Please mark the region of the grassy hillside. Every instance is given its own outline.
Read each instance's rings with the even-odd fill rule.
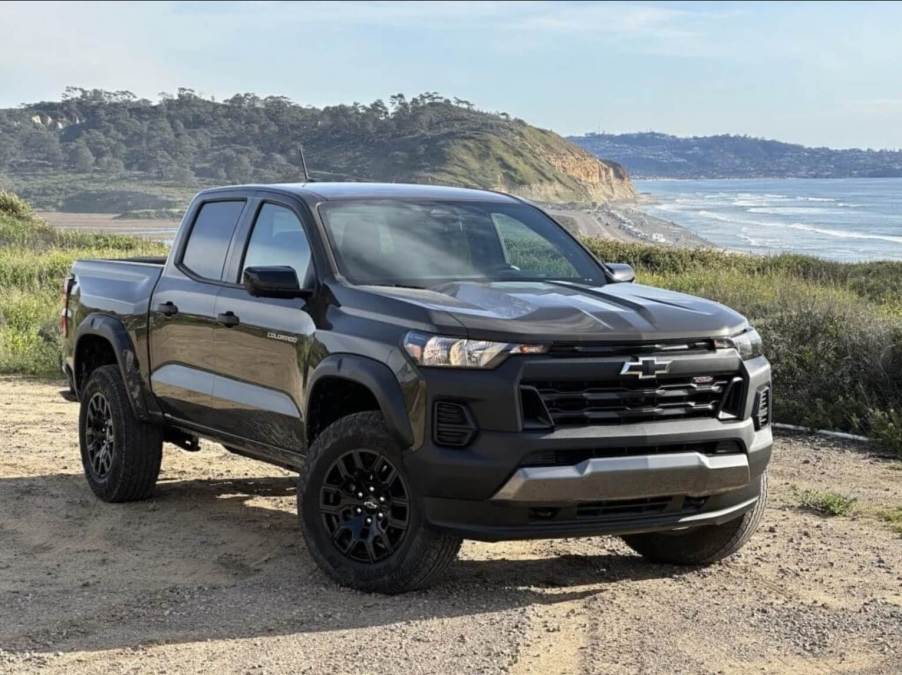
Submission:
[[[282,97],[235,96],[223,102],[210,101],[184,89],[157,102],[136,98],[127,92],[70,89],[61,101],[42,102],[0,111],[0,183],[19,192],[37,207],[64,210],[113,212],[181,207],[188,193],[201,186],[228,183],[296,181],[303,175],[298,148],[303,142],[312,176],[318,179],[440,183],[503,190],[546,201],[597,202],[634,196],[632,186],[621,167],[598,159],[554,133],[533,127],[521,120],[477,110],[468,102],[427,93],[410,100],[398,94],[389,101],[315,108],[298,105]]]
[[[902,454],[902,263],[839,264],[800,256],[757,257],[706,250],[677,249],[589,239],[587,243],[601,259],[633,263],[640,282],[679,290],[720,301],[744,313],[761,332],[774,369],[776,419],[784,422],[874,435]],[[159,254],[163,247],[134,238],[61,233],[29,215],[27,204],[13,196],[0,194],[0,372],[53,376],[59,372],[55,331],[60,286],[72,260],[79,257]]]

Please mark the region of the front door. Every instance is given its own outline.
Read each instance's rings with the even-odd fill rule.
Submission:
[[[307,355],[313,340],[315,325],[305,306],[305,300],[253,297],[240,284],[222,288],[216,302],[216,315],[235,317],[228,323],[220,324],[214,331],[216,338],[217,362],[213,394],[224,414],[218,416],[221,430],[259,444],[301,452],[305,444],[302,396]],[[289,204],[263,200],[258,206],[246,249],[234,282],[241,282],[244,268],[255,266],[289,266],[294,268],[302,285],[312,276],[312,266],[309,242],[300,216]]]

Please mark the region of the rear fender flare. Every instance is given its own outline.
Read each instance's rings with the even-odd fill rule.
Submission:
[[[73,380],[78,384],[79,364],[79,345],[86,336],[94,336],[103,338],[110,344],[115,355],[120,372],[127,391],[133,412],[140,420],[149,420],[152,396],[140,372],[138,357],[131,339],[125,326],[120,319],[108,315],[98,314],[90,314],[77,327],[73,363]],[[76,393],[80,395],[80,387],[76,383]]]

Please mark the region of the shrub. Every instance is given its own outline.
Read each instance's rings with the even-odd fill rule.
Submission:
[[[10,192],[0,191],[0,214],[18,218],[27,218],[31,216],[31,207],[26,201],[15,194]]]
[[[882,443],[886,447],[894,449],[900,459],[902,459],[902,410],[891,408],[887,410],[877,409],[870,411],[869,424],[873,437]]]
[[[797,500],[801,508],[823,515],[831,517],[848,515],[852,510],[857,500],[852,497],[833,492],[807,489],[802,491],[793,486],[792,493]]]

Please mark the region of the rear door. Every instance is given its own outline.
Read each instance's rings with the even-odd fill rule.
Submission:
[[[234,317],[233,324],[216,327],[217,373],[213,391],[218,403],[228,414],[221,417],[222,430],[258,444],[301,452],[304,447],[304,428],[302,396],[308,354],[313,345],[315,326],[304,299],[265,298],[252,296],[241,284],[244,268],[251,266],[292,266],[301,284],[306,286],[315,277],[308,234],[304,216],[293,202],[267,195],[253,204],[248,234],[235,239],[246,243],[244,249],[233,251],[228,281],[233,283],[221,290],[216,300],[216,314]]]
[[[223,286],[222,276],[233,236],[247,202],[242,196],[217,194],[215,198],[193,204],[162,276],[154,291],[150,308],[150,343],[151,387],[166,415],[174,419],[209,428],[215,428],[216,408],[213,390],[215,364],[214,353],[214,326],[217,326],[216,299]]]

